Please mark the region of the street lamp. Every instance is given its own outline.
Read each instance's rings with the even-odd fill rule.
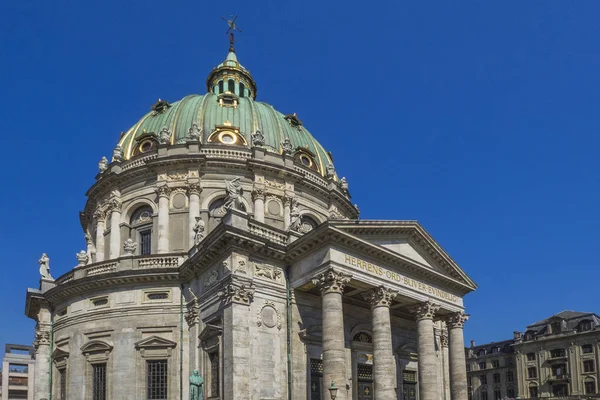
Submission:
[[[338,388],[337,388],[332,380],[329,388],[327,389],[329,390],[331,399],[334,400],[336,399],[337,395]]]

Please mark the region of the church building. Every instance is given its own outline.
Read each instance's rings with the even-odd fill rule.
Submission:
[[[60,277],[52,278],[49,255],[40,258],[40,288],[27,290],[26,315],[36,321],[34,399],[148,400],[211,399],[236,400],[351,400],[468,400],[463,330],[466,319],[463,298],[477,286],[417,221],[359,219],[359,210],[351,201],[348,182],[336,169],[332,153],[322,147],[295,113],[282,114],[267,103],[257,101],[257,85],[249,71],[239,63],[232,40],[226,59],[208,74],[205,94],[192,94],[173,102],[159,99],[141,119],[121,135],[110,160],[103,157],[79,218],[88,247],[77,254],[77,266]],[[196,369],[204,382],[199,388],[189,383]]]

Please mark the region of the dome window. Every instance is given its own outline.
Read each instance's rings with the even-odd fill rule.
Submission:
[[[223,93],[222,93],[217,96],[217,100],[218,102],[221,107],[230,107],[237,108],[239,102],[238,97],[238,96],[233,93],[227,92]]]
[[[288,122],[291,126],[296,128],[299,129],[301,128],[303,124],[301,120],[298,118],[296,113],[292,113],[294,114],[289,114],[285,115],[284,119],[288,121]]]
[[[241,81],[239,84],[239,97],[244,97],[245,95],[245,86]]]
[[[235,81],[233,79],[229,79],[228,82],[228,87],[227,91],[231,93],[235,93]]]
[[[209,137],[207,142],[227,145],[240,146],[248,146],[247,142],[244,137],[240,133],[238,127],[233,127],[227,120],[223,125],[217,126],[215,130]]]
[[[218,82],[218,94],[222,94],[224,91],[224,83],[222,80]]]
[[[152,115],[155,116],[163,113],[168,110],[171,106],[168,102],[159,98],[155,104],[151,106]]]
[[[156,151],[158,143],[157,143],[155,134],[151,132],[149,133],[145,131],[136,139],[136,144],[134,149],[133,156],[147,153],[151,152]]]
[[[310,151],[309,149],[305,148],[298,148],[294,154],[294,160],[298,162],[304,166],[313,170],[317,171],[319,170],[315,161],[315,154]]]

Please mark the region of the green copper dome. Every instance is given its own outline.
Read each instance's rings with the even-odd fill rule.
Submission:
[[[229,132],[238,136],[233,145],[249,147],[253,145],[252,135],[259,131],[264,138],[264,144],[259,142],[259,146],[264,148],[268,151],[281,154],[285,152],[283,143],[288,139],[291,146],[291,153],[301,152],[309,156],[314,162],[313,169],[324,175],[328,164],[333,162],[324,149],[305,128],[295,114],[283,115],[268,104],[254,100],[256,93],[256,85],[249,72],[238,63],[235,53],[230,52],[226,60],[210,72],[206,85],[210,92],[203,95],[192,94],[172,103],[160,100],[153,106],[151,111],[121,136],[119,143],[123,150],[125,160],[139,154],[138,148],[145,138],[158,138],[162,130],[166,129],[171,133],[170,141],[171,145],[185,143],[189,140],[190,128],[199,133],[200,144],[220,144],[224,146],[232,146],[225,141],[214,140],[220,132]]]

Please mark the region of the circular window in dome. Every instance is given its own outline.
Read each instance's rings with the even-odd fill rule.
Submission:
[[[154,142],[150,140],[148,140],[141,142],[139,146],[139,150],[141,153],[145,153],[148,152],[152,150],[154,146]]]
[[[301,163],[308,167],[311,167],[312,163],[312,160],[306,155],[302,154],[300,157],[300,161],[303,162]]]
[[[235,144],[237,141],[237,136],[230,132],[226,131],[219,133],[218,139],[219,141],[220,142],[224,144],[230,144],[228,145]]]

